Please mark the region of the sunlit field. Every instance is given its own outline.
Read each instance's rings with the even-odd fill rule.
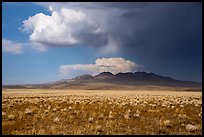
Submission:
[[[11,134],[30,134],[34,135],[49,134],[49,135],[56,134],[68,135],[71,134],[89,134],[93,135],[98,134],[112,134],[116,135],[123,134],[148,135],[159,134],[191,134],[202,135],[202,92],[195,92],[161,91],[145,91],[127,90],[129,91],[121,90],[66,90],[16,89],[3,89],[2,96],[2,132],[4,135]]]

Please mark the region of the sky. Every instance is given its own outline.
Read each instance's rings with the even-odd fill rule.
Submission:
[[[121,3],[107,2],[96,3],[92,2],[33,2],[2,2],[2,84],[31,84],[51,82],[63,79],[73,78],[77,76],[85,74],[96,75],[102,72],[110,72],[114,74],[121,72],[137,72],[139,71],[152,72],[159,75],[171,77],[178,80],[186,80],[202,82],[202,2],[152,2]]]

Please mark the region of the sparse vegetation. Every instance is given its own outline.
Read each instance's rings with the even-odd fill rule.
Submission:
[[[2,105],[2,132],[4,135],[13,134],[31,134],[35,135],[40,134],[86,134],[134,134],[138,135],[149,134],[193,134],[202,135],[202,92],[177,92],[159,91],[155,92],[147,91],[103,91],[97,90],[93,91],[89,90],[39,90],[40,89],[32,90],[25,89],[21,90],[8,90],[3,90]]]

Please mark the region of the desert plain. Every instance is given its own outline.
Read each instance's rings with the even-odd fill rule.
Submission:
[[[187,135],[202,135],[202,92],[186,90],[188,91],[178,91],[161,89],[157,90],[145,89],[124,90],[120,89],[114,90],[92,90],[60,89],[2,89],[2,134],[5,135],[55,135],[96,135],[100,134],[105,135]]]

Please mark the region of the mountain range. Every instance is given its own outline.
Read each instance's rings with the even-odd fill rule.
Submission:
[[[138,72],[132,73],[133,72],[121,73],[113,74],[109,72],[103,72],[99,74],[94,76],[90,75],[83,75],[76,77],[72,79],[65,79],[54,82],[42,84],[34,84],[14,85],[3,85],[3,88],[43,88],[64,89],[122,89],[138,87],[155,87],[153,86],[160,87],[183,87],[198,88],[202,88],[202,83],[195,82],[191,81],[184,81],[176,80],[172,78],[158,75],[153,73],[142,72]]]

